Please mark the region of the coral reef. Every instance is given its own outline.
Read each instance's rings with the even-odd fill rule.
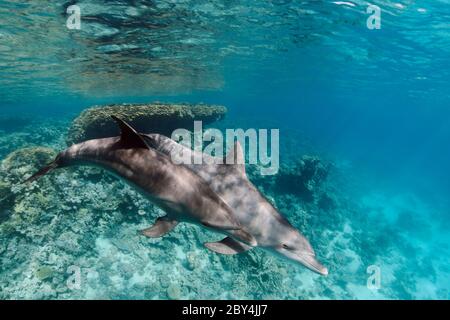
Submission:
[[[53,278],[54,274],[54,272],[52,268],[45,266],[41,266],[43,267],[39,267],[36,271],[36,274],[37,278],[41,281],[45,281],[45,280]]]
[[[55,158],[57,152],[50,148],[44,147],[29,147],[16,150],[10,154],[2,161],[1,166],[1,171],[6,173],[10,176],[17,176],[30,171],[35,171],[41,168],[47,164]]]
[[[3,209],[11,204],[12,199],[13,195],[11,191],[11,186],[8,182],[4,181],[0,181],[0,221],[1,221]]]
[[[278,175],[276,183],[278,187],[282,189],[281,191],[291,193],[300,196],[307,201],[314,201],[314,195],[326,179],[329,173],[331,164],[326,164],[318,157],[314,156],[304,155],[293,167],[284,167]]]
[[[100,106],[96,106],[85,110],[74,120],[69,130],[67,137],[67,141],[68,145],[91,139],[109,137],[118,135],[118,131],[117,126],[110,116],[115,115],[127,121],[141,132],[146,132],[161,133],[170,136],[173,130],[180,128],[193,129],[194,120],[202,121],[204,125],[208,124],[221,119],[225,116],[227,110],[224,106],[206,105],[171,104],[157,103],[150,104],[127,104]]]
[[[0,135],[0,158],[3,158],[12,152],[18,149],[27,147],[44,146],[52,145],[56,149],[61,149],[65,145],[63,132],[66,132],[69,121],[65,119],[41,119],[37,118],[32,121],[28,122],[22,127],[20,127],[6,131]],[[43,122],[46,125],[39,125]]]
[[[29,147],[14,151],[3,160],[0,165],[0,210],[5,210],[15,202],[16,198],[20,196],[22,188],[19,184],[32,173],[36,172],[40,168],[49,163],[56,156],[56,152],[52,149],[43,147]],[[19,212],[24,210],[22,203],[14,205],[14,210]],[[37,201],[45,202],[42,198],[42,194],[37,193],[35,199]]]

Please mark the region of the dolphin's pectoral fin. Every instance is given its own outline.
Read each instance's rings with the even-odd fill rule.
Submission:
[[[141,233],[146,236],[152,238],[157,238],[162,236],[171,231],[178,223],[178,221],[170,219],[165,216],[157,219],[154,225],[149,228],[142,230]]]
[[[219,254],[232,255],[244,252],[249,250],[253,248],[252,247],[245,244],[237,241],[229,237],[227,237],[222,240],[217,242],[209,242],[204,244],[206,248]]]
[[[212,223],[208,221],[202,221],[201,223],[205,226],[214,229],[224,230],[233,235],[233,236],[241,241],[246,243],[252,246],[256,246],[258,244],[257,243],[254,237],[249,233],[238,226],[227,226],[220,224],[216,223]]]
[[[241,228],[238,226],[229,225],[213,221],[210,221],[204,220],[200,222],[202,223],[201,224],[207,227],[212,228],[220,229],[225,230],[237,230]]]

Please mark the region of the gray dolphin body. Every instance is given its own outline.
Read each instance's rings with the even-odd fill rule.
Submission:
[[[27,180],[27,182],[33,181],[53,169],[76,165],[89,165],[98,166],[121,178],[139,190],[145,196],[162,208],[168,215],[159,218],[153,226],[141,232],[148,237],[160,237],[174,228],[179,221],[186,221],[205,226],[215,231],[229,235],[252,246],[256,245],[255,239],[241,227],[232,210],[210,187],[206,182],[189,168],[174,164],[168,156],[148,146],[140,135],[126,123],[114,117],[121,129],[121,136],[109,138],[90,140],[82,143],[76,144],[61,152],[52,163],[38,172]]]
[[[158,134],[141,134],[146,140],[150,146],[167,155],[179,163],[184,159],[189,159],[193,160],[195,156],[203,157],[203,164],[194,164],[194,160],[185,164],[205,180],[217,194],[221,196],[233,210],[239,222],[256,240],[259,247],[305,266],[313,271],[326,276],[329,271],[316,259],[314,251],[308,240],[281,215],[247,178],[245,171],[244,156],[240,145],[237,141],[234,147],[227,156],[228,160],[220,159],[194,151],[165,136]],[[249,250],[252,247],[227,237],[221,241],[213,243],[207,243],[205,247],[222,254],[235,254]],[[225,163],[235,163],[230,165]]]

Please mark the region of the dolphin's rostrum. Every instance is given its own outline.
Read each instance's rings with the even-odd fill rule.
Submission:
[[[113,116],[121,130],[121,136],[101,139],[96,139],[76,144],[61,152],[53,162],[26,180],[26,182],[31,182],[53,169],[76,165],[89,165],[98,166],[119,177],[136,188],[145,196],[164,210],[168,214],[158,219],[152,227],[141,232],[148,237],[160,237],[174,228],[180,220],[198,224],[228,235],[251,246],[256,246],[255,238],[241,226],[232,210],[217,193],[213,191],[206,181],[187,167],[174,164],[168,156],[148,146],[144,139],[130,126],[123,121]]]

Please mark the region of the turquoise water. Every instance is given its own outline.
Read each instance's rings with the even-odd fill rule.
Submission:
[[[0,172],[0,297],[4,299],[206,299],[448,299],[450,280],[449,216],[450,172],[450,134],[449,88],[450,71],[450,1],[371,1],[381,9],[381,29],[367,29],[367,1],[228,0],[220,1],[187,0],[147,1],[33,1],[0,1],[0,157],[2,161]],[[58,170],[23,192],[17,184],[36,170],[30,147],[66,149],[65,137],[72,120],[84,109],[99,104],[155,101],[218,104],[228,107],[227,118],[211,125],[218,128],[280,128],[280,176],[296,170],[298,160],[307,155],[317,157],[329,169],[327,177],[316,184],[308,196],[276,176],[262,176],[251,166],[247,167],[249,178],[292,224],[306,235],[329,274],[326,278],[257,248],[237,256],[221,256],[206,250],[201,244],[219,236],[195,225],[183,223],[164,238],[148,240],[136,232],[151,225],[162,212],[128,186],[101,171],[83,168]],[[67,7],[78,4],[81,12],[81,30],[66,28]],[[380,272],[379,286],[368,286],[374,269]],[[38,155],[46,155],[47,149],[39,149]]]

